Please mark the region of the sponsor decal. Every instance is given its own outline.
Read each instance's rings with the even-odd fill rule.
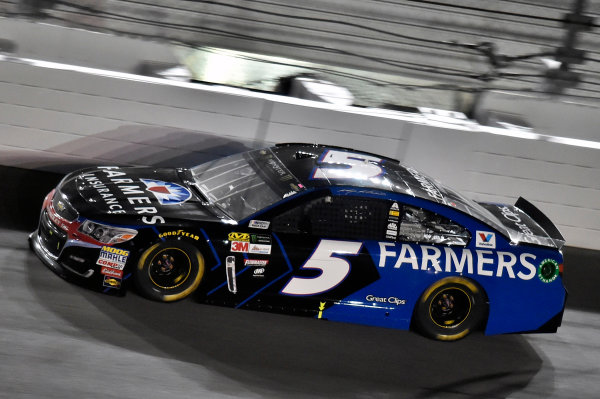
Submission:
[[[255,220],[250,220],[249,225],[250,228],[263,229],[268,229],[270,224],[270,222],[269,221]]]
[[[232,241],[231,244],[231,252],[240,252],[245,253],[249,252],[249,247],[250,243],[246,241]]]
[[[96,264],[101,266],[119,270],[123,270],[124,268],[130,252],[129,251],[111,247],[107,246],[103,246],[100,251]]]
[[[530,280],[537,274],[538,268],[533,264],[536,260],[536,255],[529,253],[515,254],[511,252],[478,249],[474,251],[464,248],[445,247],[441,248],[433,246],[401,243],[379,242],[379,253],[378,266],[382,268],[392,268],[396,269],[409,267],[415,270],[436,272],[443,272],[495,277],[507,277],[513,279]]]
[[[253,276],[258,277],[264,277],[265,268],[259,267],[261,268],[258,268],[254,269],[253,274]]]
[[[122,270],[118,270],[111,268],[106,267],[102,267],[101,270],[101,274],[106,275],[104,276],[114,277],[120,279],[122,279],[123,275],[123,271]]]
[[[539,265],[537,274],[541,281],[545,283],[550,283],[554,281],[558,277],[559,273],[559,263],[552,259],[544,259]]]
[[[159,238],[176,237],[186,237],[195,240],[199,240],[199,236],[196,235],[183,230],[176,230],[178,231],[174,231],[164,232],[159,234]]]
[[[388,297],[380,297],[372,295],[370,295],[370,294],[365,297],[366,301],[371,302],[382,303],[386,303],[398,306],[407,304],[405,299],[400,299],[396,297],[392,296]]]
[[[158,213],[158,209],[150,205],[151,201],[148,196],[144,196],[145,192],[142,187],[131,178],[127,177],[125,172],[120,171],[118,166],[98,166],[99,172],[95,173],[87,173],[79,175],[78,178],[83,180],[87,184],[91,186],[101,197],[105,204],[110,214],[123,214],[127,212],[125,206],[131,205],[134,212],[139,215],[143,215],[141,219],[143,223],[150,224],[165,223],[164,217],[154,214]],[[120,202],[113,192],[106,185],[108,182],[116,186],[116,187],[126,199]]]
[[[108,276],[104,276],[103,285],[105,287],[117,289],[119,289],[121,286],[122,279],[113,277]]]
[[[326,302],[320,302],[318,315],[318,319],[321,319],[322,317],[323,310],[325,309]]]
[[[496,248],[496,238],[495,233],[491,232],[483,231],[476,231],[476,247],[483,248],[492,248],[492,249]]]
[[[250,240],[250,234],[246,233],[230,232],[228,235],[228,240],[231,241],[242,241],[249,242]]]
[[[184,187],[178,184],[151,179],[140,179],[141,182],[145,184],[146,190],[150,192],[154,195],[161,205],[175,205],[183,203],[190,199],[192,195],[190,191]]]
[[[385,236],[385,238],[394,241],[397,239],[398,232],[399,216],[400,212],[399,211],[399,206],[397,202],[393,202],[390,208],[388,215],[388,221]]]
[[[270,245],[271,243],[271,236],[267,235],[251,234],[250,237],[250,242],[254,244],[266,244]]]
[[[271,245],[259,244],[250,244],[248,252],[253,254],[257,254],[270,255],[271,251]]]
[[[529,226],[522,222],[518,209],[513,207],[513,209],[507,206],[498,206],[504,218],[512,222],[516,228],[529,238],[536,243],[540,243],[540,240],[535,235]]]
[[[257,259],[244,259],[244,265],[247,266],[264,267],[268,265],[269,260]]]
[[[416,170],[410,167],[405,168],[419,183],[422,189],[432,198],[433,198],[439,202],[445,203],[444,197],[435,184],[429,180],[429,179],[422,175]]]

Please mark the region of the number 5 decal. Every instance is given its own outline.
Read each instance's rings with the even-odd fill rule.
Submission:
[[[300,269],[318,269],[323,272],[318,276],[313,278],[307,278],[293,277],[281,291],[282,294],[291,295],[315,295],[332,289],[342,282],[350,272],[350,265],[347,260],[335,256],[335,254],[350,255],[358,255],[363,243],[359,242],[328,240],[321,240],[314,252]]]
[[[366,179],[380,176],[383,172],[380,166],[377,165],[383,160],[377,157],[350,152],[335,150],[325,150],[323,154],[317,162],[319,164],[331,164],[339,167],[323,167],[319,166],[315,168],[312,175],[312,179]],[[338,166],[345,166],[341,168]]]

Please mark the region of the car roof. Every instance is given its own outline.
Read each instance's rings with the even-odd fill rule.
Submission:
[[[316,144],[298,143],[283,143],[270,148],[273,152],[297,179],[307,188],[317,188],[339,186],[347,186],[382,190],[395,193],[408,195],[448,206],[475,217],[486,224],[491,225],[502,231],[501,223],[487,210],[472,200],[465,197],[456,191],[443,185],[425,174],[409,166],[403,165],[396,159],[343,147]],[[337,151],[351,153],[359,156],[350,159],[361,158],[360,155],[381,168],[383,173],[378,176],[370,178],[355,174],[347,178],[314,178],[317,167],[336,167],[336,164],[323,164],[322,160],[329,151]],[[349,168],[347,164],[338,163],[337,168]]]

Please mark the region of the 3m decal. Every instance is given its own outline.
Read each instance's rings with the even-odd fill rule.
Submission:
[[[250,243],[249,242],[239,241],[232,241],[231,244],[231,252],[241,252],[245,253],[249,252],[249,247]]]
[[[495,233],[491,232],[483,231],[476,231],[476,247],[483,248],[492,248],[492,249],[496,248],[496,238]]]
[[[195,234],[187,232],[183,230],[176,230],[178,231],[174,231],[164,232],[159,234],[159,238],[176,237],[184,237],[189,238],[195,240],[199,240],[199,236],[195,235]]]
[[[559,263],[552,259],[544,259],[540,264],[538,268],[538,272],[537,274],[541,281],[545,283],[550,283],[554,281],[558,277],[559,273]]]
[[[312,175],[312,179],[365,179],[377,177],[383,174],[383,169],[378,165],[383,160],[380,158],[364,154],[329,149],[325,151],[317,162],[320,166],[315,168]],[[336,166],[325,166],[328,164]]]
[[[264,267],[268,265],[269,261],[270,260],[256,259],[244,259],[244,264],[245,266],[258,267]]]
[[[249,228],[264,229],[268,229],[270,224],[270,222],[269,221],[255,220],[250,220],[249,223]]]
[[[129,255],[129,251],[111,247],[107,246],[103,246],[100,251],[96,264],[102,266],[112,268],[112,269],[123,270]]]
[[[231,241],[244,241],[249,242],[250,240],[250,234],[246,233],[245,233],[232,232],[228,234],[228,239]]]
[[[360,251],[362,247],[362,242],[327,240],[321,240],[313,253],[300,269],[317,269],[323,271],[318,277],[310,278],[292,277],[280,293],[287,295],[295,295],[300,296],[313,295],[328,291],[334,288],[342,282],[350,272],[350,265],[348,261],[335,255],[357,255]]]
[[[414,270],[441,272],[452,272],[462,274],[474,274],[482,276],[490,276],[500,277],[507,276],[512,279],[530,280],[535,276],[538,270],[534,264],[536,256],[530,253],[522,253],[518,256],[510,252],[485,250],[481,249],[473,251],[466,248],[462,249],[449,247],[438,248],[433,246],[379,242],[379,267],[392,267],[396,269],[409,266]]]
[[[406,304],[406,300],[404,299],[400,299],[396,297],[392,296],[388,297],[380,297],[372,295],[367,295],[365,298],[366,301],[371,302],[382,303],[386,303],[391,304],[397,306]]]
[[[119,278],[112,277],[108,276],[104,276],[103,285],[105,287],[116,289],[120,289],[122,280]]]
[[[101,274],[105,275],[106,276],[115,277],[121,279],[122,279],[123,275],[123,271],[122,270],[118,270],[106,267],[102,267],[101,270]]]
[[[139,179],[146,186],[146,190],[153,194],[161,205],[175,205],[183,203],[190,199],[192,195],[190,191],[181,185],[174,183],[151,179]]]

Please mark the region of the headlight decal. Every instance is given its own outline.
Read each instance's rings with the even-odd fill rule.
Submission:
[[[78,230],[81,233],[101,243],[112,245],[128,241],[134,238],[137,234],[137,230],[128,228],[116,227],[89,220],[85,220],[81,225]]]

